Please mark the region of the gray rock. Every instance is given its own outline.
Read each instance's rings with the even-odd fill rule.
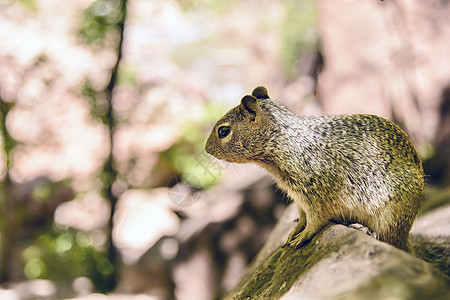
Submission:
[[[281,245],[295,225],[293,221],[296,215],[295,208],[291,205],[275,228],[270,238],[248,269],[235,290],[228,294],[224,299],[385,299],[449,299],[450,291],[450,278],[436,269],[426,262],[408,253],[366,235],[360,231],[341,225],[335,225],[327,227],[314,237],[314,239],[300,249],[281,248]]]

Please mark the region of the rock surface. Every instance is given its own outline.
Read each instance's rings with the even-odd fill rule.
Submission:
[[[283,242],[295,225],[293,221],[296,216],[296,209],[292,204],[286,211],[267,242],[242,278],[236,289],[227,295],[224,299],[386,299],[448,299],[450,292],[450,278],[433,267],[423,260],[364,234],[357,230],[341,225],[334,225],[326,228],[316,235],[313,240],[300,249],[280,248]]]

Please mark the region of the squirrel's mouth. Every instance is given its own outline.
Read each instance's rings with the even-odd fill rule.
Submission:
[[[205,148],[206,152],[212,156],[217,159],[222,160],[229,162],[233,162],[230,159],[219,150],[215,148],[211,147],[212,148]]]
[[[220,157],[220,153],[215,148],[210,146],[209,143],[207,143],[205,149],[206,152],[210,155],[218,159],[223,159]]]

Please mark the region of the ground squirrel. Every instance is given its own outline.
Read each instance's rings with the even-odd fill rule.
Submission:
[[[392,122],[378,116],[365,114],[353,114],[315,117],[296,115],[269,98],[266,88],[258,86],[251,94],[243,97],[240,104],[222,117],[215,125],[205,147],[206,151],[213,156],[230,162],[241,163],[254,162],[266,169],[273,175],[279,185],[297,204],[299,215],[298,224],[286,242],[286,246],[299,247],[310,239],[322,228],[331,222],[347,224],[356,222],[364,225],[376,233],[379,239],[407,251],[408,234],[424,199],[424,176],[421,161],[412,143],[404,131]]]

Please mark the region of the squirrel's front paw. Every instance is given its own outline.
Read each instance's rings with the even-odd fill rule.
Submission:
[[[293,231],[289,236],[285,243],[281,246],[283,247],[281,248],[290,247],[292,242],[297,234],[294,229],[294,231]]]
[[[311,240],[315,235],[323,226],[306,226],[301,232],[295,235],[291,235],[292,239],[287,241],[286,243],[288,247],[291,247],[297,249],[299,248]]]
[[[282,246],[283,248],[286,247],[290,247],[295,239],[296,239],[299,234],[304,230],[305,226],[298,223],[296,227],[291,233],[286,241]]]
[[[293,248],[296,249],[300,248],[302,246],[311,240],[314,235],[304,230],[299,234],[291,241],[290,241],[288,246]]]

